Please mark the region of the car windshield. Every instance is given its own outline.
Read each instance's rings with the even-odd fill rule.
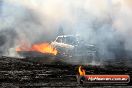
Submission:
[[[69,44],[72,45],[76,45],[77,43],[77,39],[75,37],[71,36],[66,36],[62,37],[58,37],[56,40],[56,42],[61,43]]]
[[[62,37],[58,37],[56,40],[56,42],[62,43]]]

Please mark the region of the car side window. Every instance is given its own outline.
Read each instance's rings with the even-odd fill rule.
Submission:
[[[62,37],[62,43],[66,43],[66,37]]]
[[[67,37],[66,39],[66,43],[69,44],[73,45],[77,44],[76,38],[72,37]]]

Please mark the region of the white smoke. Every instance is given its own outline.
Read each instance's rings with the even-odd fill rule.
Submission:
[[[94,0],[5,0],[7,1],[3,1],[2,9],[0,17],[1,18],[0,23],[0,30],[5,30],[7,29],[14,30],[16,33],[15,43],[9,48],[12,48],[17,46],[21,43],[25,43],[25,42],[30,45],[31,44],[36,42],[49,41],[53,40],[56,37],[58,29],[61,25],[63,27],[65,34],[78,34],[82,36],[88,43],[96,44],[100,52],[99,53],[105,58],[115,58],[115,56],[113,52],[108,49],[109,46],[117,46],[119,45],[118,41],[122,41],[124,42],[124,46],[126,50],[132,50],[132,42],[130,39],[132,34],[131,29],[132,12],[131,7],[132,3],[131,0],[100,0],[102,1]]]

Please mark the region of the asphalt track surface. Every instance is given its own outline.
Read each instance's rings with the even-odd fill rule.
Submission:
[[[3,56],[0,60],[0,84],[1,88],[27,88],[31,87],[36,88],[36,87],[40,88],[51,87],[73,87],[79,87],[85,88],[89,87],[96,88],[105,88],[110,87],[108,88],[114,87],[119,88],[123,88],[125,87],[130,88],[132,84],[131,82],[127,84],[89,84],[79,85],[77,82],[76,77],[78,70],[78,65],[65,64],[60,62],[56,62],[51,64],[46,64],[30,62],[16,58],[4,57]],[[117,64],[111,65],[110,64],[103,66],[92,66],[90,65],[86,66],[85,64],[84,68],[86,69],[86,74],[126,74],[130,75],[131,78],[132,76],[132,68],[128,67],[123,65],[122,62],[118,62]]]

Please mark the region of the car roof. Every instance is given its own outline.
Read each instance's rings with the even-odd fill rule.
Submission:
[[[60,37],[77,37],[73,35],[60,35],[62,36],[57,36]]]

